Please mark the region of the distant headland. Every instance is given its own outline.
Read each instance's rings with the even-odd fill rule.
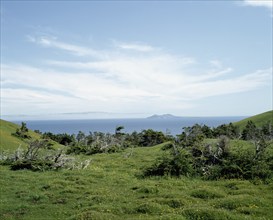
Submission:
[[[165,114],[159,115],[155,114],[146,118],[149,119],[174,119],[183,118],[179,116],[175,116],[171,114]]]

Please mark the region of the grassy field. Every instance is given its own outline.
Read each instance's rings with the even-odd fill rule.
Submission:
[[[0,149],[3,150],[14,150],[18,148],[20,146],[24,147],[27,146],[27,141],[22,139],[20,139],[10,134],[17,132],[16,131],[16,129],[21,127],[20,126],[10,122],[0,119]],[[34,139],[39,139],[40,137],[40,135],[30,130],[29,131],[29,135]]]
[[[179,177],[162,177],[142,178],[143,169],[151,166],[160,155],[167,153],[162,150],[163,144],[157,146],[127,149],[122,152],[110,154],[98,154],[90,156],[75,156],[79,160],[91,159],[91,164],[87,169],[79,170],[68,170],[37,172],[25,170],[11,171],[8,166],[0,166],[0,219],[6,220],[17,219],[33,220],[46,219],[68,219],[72,220],[105,219],[190,219],[235,219],[259,219],[263,220],[272,219],[273,205],[273,181],[264,183],[259,180],[252,181],[240,180],[229,180],[207,181],[196,178]],[[1,151],[14,151],[20,144],[23,148],[28,143],[10,134],[18,129],[17,125],[1,120]],[[245,151],[253,154],[255,149],[252,143],[239,140],[231,140],[231,150],[239,153]],[[31,138],[40,139],[39,135],[30,130]],[[267,150],[267,154],[273,154],[273,143]],[[215,139],[207,139],[206,142],[215,142]]]
[[[273,110],[266,112],[247,118],[242,120],[238,122],[236,122],[233,124],[239,126],[240,129],[243,129],[246,125],[249,120],[253,121],[257,127],[260,127],[270,122],[273,123]]]
[[[34,172],[25,170],[13,171],[4,166],[0,167],[1,177],[0,181],[1,191],[1,204],[0,219],[24,219],[28,220],[47,219],[149,219],[235,219],[272,219],[273,203],[273,183],[264,184],[259,181],[252,183],[248,181],[238,180],[204,181],[199,179],[183,177],[179,178],[163,177],[141,178],[141,170],[154,162],[155,158],[164,153],[161,149],[162,145],[153,147],[128,149],[124,152],[109,154],[99,154],[88,157],[82,155],[80,159],[92,158],[91,166],[84,170],[70,170],[39,172]],[[231,143],[234,149],[244,142],[235,141]]]
[[[30,139],[22,139],[17,137],[11,134],[16,132],[16,129],[20,128],[20,126],[11,122],[10,122],[0,119],[0,152],[7,151],[12,152],[18,148],[18,147],[25,148],[29,143],[29,141],[37,139],[41,139],[41,135],[31,130],[28,131],[28,135],[32,138]],[[58,148],[63,146],[53,141],[51,141],[53,145],[54,148]]]

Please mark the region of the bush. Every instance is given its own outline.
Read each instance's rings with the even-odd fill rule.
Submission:
[[[29,134],[28,133],[28,129],[25,122],[22,122],[21,125],[21,127],[16,129],[16,132],[11,134],[13,135],[20,138],[25,139],[29,139],[31,138]]]
[[[143,172],[144,176],[162,176],[166,175],[175,176],[191,176],[196,175],[206,179],[214,180],[221,179],[245,179],[250,180],[259,179],[266,182],[273,177],[273,159],[271,151],[266,149],[271,146],[269,141],[265,139],[263,135],[257,135],[256,130],[250,132],[252,137],[256,134],[255,139],[250,141],[245,145],[246,141],[235,141],[240,144],[235,147],[231,148],[228,136],[220,136],[218,142],[214,144],[205,143],[201,128],[198,124],[193,126],[185,128],[182,134],[178,136],[176,142],[171,142],[162,148],[162,150],[170,152],[157,159],[155,163],[150,167],[146,168]],[[254,128],[256,127],[252,124]]]
[[[33,161],[27,160],[17,160],[19,161],[14,161],[10,166],[11,170],[19,170],[26,169],[36,171],[43,171],[52,169],[53,163],[52,161],[37,160]]]
[[[168,140],[162,132],[155,131],[151,129],[147,129],[149,130],[144,130],[139,134],[140,138],[140,140],[139,145],[144,147],[157,145],[163,143]]]
[[[192,159],[192,158],[188,151],[182,149],[174,153],[175,155],[164,156],[158,159],[155,164],[154,164],[149,168],[147,168],[144,172],[144,176],[162,176],[166,175],[177,176],[185,175],[186,176],[190,176],[193,174]]]
[[[45,139],[50,139],[59,143],[63,145],[67,145],[66,146],[71,144],[75,142],[75,138],[74,135],[70,135],[66,133],[62,134],[54,134],[50,132],[45,132],[44,134],[43,132],[42,138]]]
[[[5,165],[9,165],[12,170],[17,170],[26,169],[35,171],[57,170],[62,168],[69,169],[81,169],[86,168],[89,164],[91,160],[87,160],[84,162],[76,162],[74,158],[66,156],[61,150],[57,151],[53,150],[47,150],[47,141],[43,140],[37,140],[30,143],[26,150],[23,150],[19,148],[12,155],[6,156],[1,156],[0,164]]]

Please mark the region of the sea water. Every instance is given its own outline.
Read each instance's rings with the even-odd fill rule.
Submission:
[[[140,132],[145,129],[151,129],[174,135],[181,134],[183,127],[191,126],[195,124],[206,125],[210,127],[216,127],[222,124],[227,124],[231,122],[236,122],[246,117],[240,116],[235,116],[233,117],[189,117],[181,118],[159,119],[107,119],[65,120],[33,120],[25,121],[28,128],[34,130],[38,130],[42,132],[51,132],[55,134],[61,133],[76,134],[80,131],[84,132],[85,134],[89,134],[89,132],[93,132],[114,133],[117,126],[123,126],[124,128],[123,132],[130,133],[134,131]],[[20,125],[21,121],[14,121],[16,123]]]

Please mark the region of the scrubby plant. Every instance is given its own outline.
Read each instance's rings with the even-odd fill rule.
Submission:
[[[183,175],[186,176],[190,176],[192,175],[194,171],[192,165],[192,156],[189,152],[184,149],[177,150],[172,148],[172,152],[157,159],[155,163],[144,171],[144,176],[179,176]]]
[[[167,137],[162,133],[164,132],[159,131],[155,131],[151,129],[147,129],[149,130],[144,130],[139,134],[140,138],[139,145],[144,147],[151,146],[152,146],[163,143],[163,142],[167,141]]]
[[[213,137],[218,138],[223,135],[226,136],[231,139],[235,139],[240,137],[240,132],[239,127],[234,125],[235,124],[230,123],[228,124],[224,124],[217,127],[213,129],[212,134],[213,132]]]
[[[19,147],[13,154],[9,155],[5,155],[0,157],[0,164],[5,165],[9,165],[12,170],[17,170],[26,169],[34,171],[59,170],[63,168],[68,169],[81,169],[85,168],[90,164],[90,160],[83,162],[77,162],[74,157],[69,157],[63,153],[63,150],[58,150],[48,149],[48,140],[36,140],[31,142],[30,142],[26,150],[23,150]]]
[[[132,148],[136,146],[148,147],[163,143],[170,140],[170,136],[167,136],[161,132],[151,130],[153,129],[144,130],[140,133],[134,132],[130,134],[121,132],[125,128],[122,126],[117,126],[114,134],[98,132],[90,132],[89,136],[80,131],[76,136],[75,140],[68,145],[67,154],[78,154],[82,153],[83,154],[90,155],[100,153],[112,153],[119,152],[127,148]],[[53,135],[53,138],[56,138],[56,136]],[[49,135],[52,136],[52,134]]]
[[[219,179],[230,179],[234,178],[254,180],[258,178],[264,181],[273,177],[273,171],[272,154],[268,153],[267,150],[269,143],[267,138],[251,121],[247,125],[242,137],[248,140],[240,143],[249,143],[250,145],[246,148],[238,146],[238,147],[231,150],[230,145],[230,140],[226,135],[221,135],[216,143],[210,143],[205,141],[205,136],[200,125],[195,125],[191,127],[186,127],[180,136],[179,134],[175,142],[171,142],[164,147],[163,150],[168,151],[165,155],[157,159],[153,165],[144,170],[144,176],[160,176],[165,175],[178,176],[182,175],[189,176],[193,175],[212,180]],[[233,128],[230,124],[227,128]]]
[[[68,154],[78,154],[82,153],[83,154],[90,155],[100,153],[111,153],[118,152],[127,147],[126,143],[124,139],[120,133],[117,135],[112,135],[108,133],[106,134],[100,132],[96,132],[93,134],[91,133],[87,136],[83,136],[80,138],[76,138],[78,139],[77,143],[71,144],[73,145],[68,146],[67,153]]]
[[[42,134],[42,138],[45,139],[50,139],[59,143],[66,146],[70,145],[76,142],[76,139],[74,135],[70,135],[66,133],[60,134],[54,134],[50,132],[46,132]]]
[[[20,138],[25,139],[29,139],[30,137],[30,135],[28,133],[28,129],[25,122],[22,122],[21,125],[21,127],[16,129],[16,132],[11,134],[13,135]]]

